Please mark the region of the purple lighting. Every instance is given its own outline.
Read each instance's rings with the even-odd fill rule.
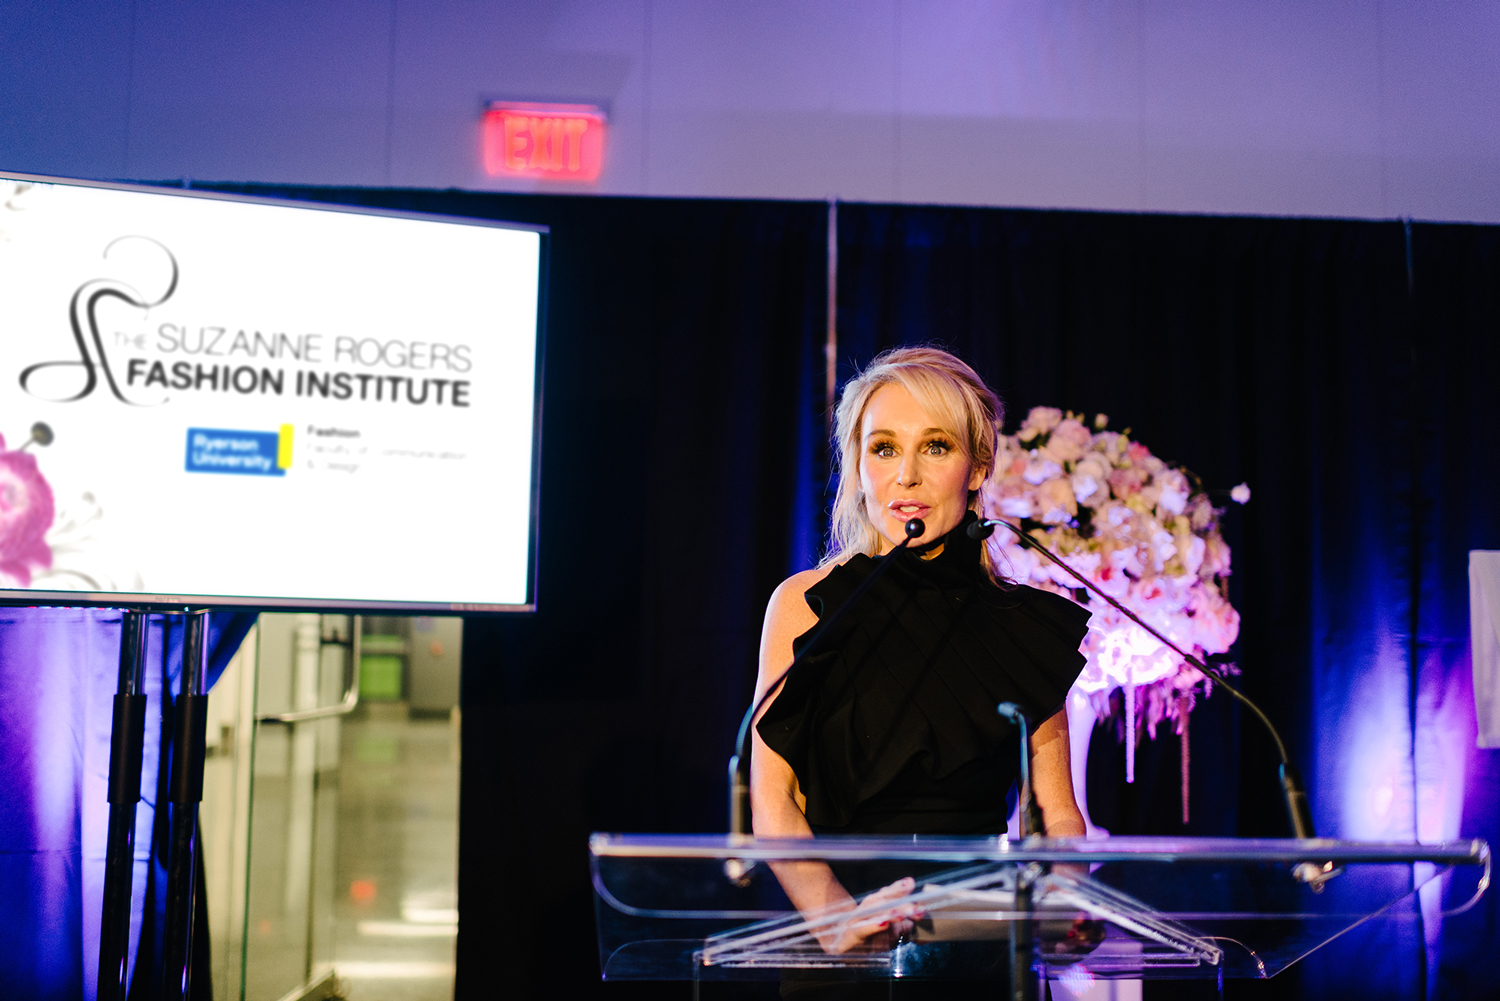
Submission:
[[[107,793],[113,697],[117,682],[121,613],[112,609],[17,608],[0,610],[0,844],[0,939],[6,947],[0,964],[0,998],[92,1000],[96,997],[100,925],[108,812]],[[154,806],[161,731],[162,632],[159,618],[151,629],[145,677],[148,703],[142,801],[137,813],[130,966],[134,967],[151,869]],[[254,619],[252,615],[216,616],[211,638],[210,678],[218,676]],[[180,664],[180,628],[166,664],[173,677]]]

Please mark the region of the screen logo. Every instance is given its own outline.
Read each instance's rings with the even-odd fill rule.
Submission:
[[[268,476],[284,476],[292,461],[293,426],[284,423],[278,432],[193,428],[188,428],[185,466],[186,472]]]
[[[106,245],[103,255],[107,260],[115,248],[126,241],[141,240],[158,247],[169,263],[169,275],[164,292],[152,300],[126,282],[108,278],[92,279],[79,286],[71,298],[69,308],[70,326],[78,358],[35,363],[22,371],[19,380],[22,389],[30,395],[51,402],[74,402],[89,397],[98,385],[101,373],[115,399],[136,406],[143,405],[125,396],[112,368],[98,324],[97,311],[101,300],[115,299],[144,311],[165,303],[175,292],[179,277],[178,263],[169,249],[149,236],[120,236]],[[40,372],[61,368],[82,368],[82,383],[72,395],[52,396],[36,391],[31,384]]]

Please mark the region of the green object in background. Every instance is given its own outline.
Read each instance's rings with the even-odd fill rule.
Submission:
[[[360,675],[359,696],[362,700],[379,701],[399,701],[402,696],[402,679],[403,659],[400,655],[379,653],[379,654],[362,653],[360,660]]]

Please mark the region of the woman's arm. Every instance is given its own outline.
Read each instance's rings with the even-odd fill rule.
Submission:
[[[1071,777],[1068,722],[1065,708],[1042,723],[1031,736],[1033,793],[1043,815],[1046,836],[1051,837],[1082,837],[1085,833],[1085,825],[1075,800]]]
[[[804,815],[805,800],[791,766],[762,740],[756,727],[752,726],[750,794],[753,832],[758,836],[810,838],[814,835]],[[770,599],[763,627],[755,697],[757,701],[779,679],[793,659],[792,640],[814,626],[818,619],[805,602],[804,591],[827,573],[822,569],[797,574],[779,586]],[[825,865],[774,866],[794,905],[804,911],[852,900]],[[757,724],[776,697],[772,696],[754,719]]]
[[[757,836],[799,838],[814,837],[804,812],[806,801],[792,767],[766,744],[752,726],[750,793],[753,831]],[[780,585],[769,602],[762,635],[755,699],[778,681],[793,658],[792,640],[817,624],[817,617],[807,605],[804,591],[828,573],[827,568],[799,573]],[[794,906],[803,913],[831,908],[853,910],[857,904],[826,864],[814,862],[783,862],[770,865]],[[862,948],[887,948],[911,925],[911,915],[900,907],[858,924],[830,928],[819,941],[830,954]],[[915,883],[903,879],[866,897],[864,903],[897,898],[911,892]],[[756,723],[775,699],[774,695],[756,716]]]

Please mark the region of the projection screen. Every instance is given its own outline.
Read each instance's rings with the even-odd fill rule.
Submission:
[[[8,174],[0,183],[0,603],[161,607],[193,605],[448,612],[527,610],[534,606],[540,347],[546,230],[542,228]]]

